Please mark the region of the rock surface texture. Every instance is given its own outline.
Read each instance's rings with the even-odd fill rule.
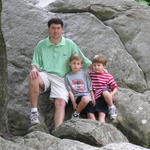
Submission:
[[[138,3],[133,0],[50,0],[0,0],[0,7],[1,18],[0,23],[0,134],[3,134],[7,129],[13,136],[17,136],[16,141],[7,141],[0,137],[0,149],[5,150],[9,149],[17,150],[21,149],[46,150],[76,150],[80,149],[99,150],[146,150],[146,147],[150,148],[150,71],[150,67],[149,63],[150,53],[150,29],[150,7],[143,4]],[[69,120],[56,130],[52,132],[58,138],[46,133],[53,130],[54,123],[53,118],[54,106],[53,101],[48,98],[49,94],[48,92],[40,96],[39,103],[39,108],[41,116],[42,124],[34,127],[30,127],[29,120],[30,106],[28,94],[28,76],[31,66],[30,66],[34,49],[38,41],[48,36],[47,27],[47,21],[53,17],[60,17],[64,22],[64,36],[69,38],[76,42],[79,47],[88,58],[92,58],[96,54],[100,53],[107,56],[108,60],[107,69],[115,78],[120,87],[119,91],[115,98],[118,111],[118,118],[115,124],[111,122],[105,125],[87,120],[73,121]],[[72,110],[71,105],[68,105],[66,111],[66,120],[70,119]],[[80,133],[80,127],[86,133],[82,135]],[[66,134],[73,131],[75,132],[70,135]],[[67,132],[62,134],[62,130],[68,131]],[[82,139],[86,137],[86,142]],[[104,138],[107,134],[107,139]]]

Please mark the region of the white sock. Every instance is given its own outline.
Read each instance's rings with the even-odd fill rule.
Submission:
[[[77,113],[76,111],[73,113],[79,115],[81,113]]]
[[[113,105],[109,106],[109,108],[114,108],[115,107],[114,103]]]
[[[31,108],[31,113],[34,112],[38,112],[38,110],[35,106],[34,108]]]

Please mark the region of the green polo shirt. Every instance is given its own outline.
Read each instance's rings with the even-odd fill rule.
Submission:
[[[63,77],[70,71],[69,62],[68,64],[70,56],[74,53],[77,53],[81,55],[84,59],[84,63],[83,67],[85,68],[89,66],[91,63],[91,61],[83,55],[83,54],[77,46],[73,41],[64,37],[62,37],[62,40],[57,44],[52,43],[49,39],[49,37],[48,37],[45,39],[40,41],[37,45],[34,51],[33,57],[32,64],[33,65],[37,66],[41,71],[49,72],[50,73]]]

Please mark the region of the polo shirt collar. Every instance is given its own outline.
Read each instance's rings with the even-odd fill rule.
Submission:
[[[46,40],[46,41],[47,46],[56,45],[50,41],[50,37],[48,36]],[[65,39],[62,35],[62,38],[60,42],[55,46],[58,46],[65,45]]]

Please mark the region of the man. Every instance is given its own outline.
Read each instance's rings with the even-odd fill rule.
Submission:
[[[68,93],[65,86],[64,81],[64,77],[69,71],[70,70],[68,61],[69,61],[70,56],[74,53],[78,53],[80,55],[84,58],[84,67],[88,67],[91,63],[91,61],[83,55],[83,54],[77,46],[73,41],[62,36],[63,30],[63,23],[61,19],[57,18],[53,18],[48,21],[48,27],[49,37],[40,41],[37,45],[34,52],[33,56],[32,65],[32,69],[29,76],[29,91],[31,106],[31,114],[30,116],[31,124],[35,124],[40,122],[39,121],[38,115],[39,116],[37,107],[38,103],[38,99],[40,92],[45,91],[50,87],[51,88],[50,97],[54,99],[55,108],[54,119],[55,128],[62,124],[65,114],[65,108],[66,104],[68,101]]]

